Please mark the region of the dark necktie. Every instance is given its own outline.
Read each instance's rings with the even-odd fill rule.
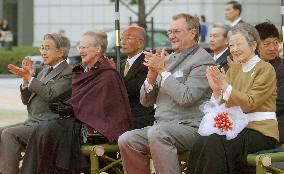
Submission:
[[[50,67],[47,72],[45,76],[47,76],[53,69],[53,67]]]

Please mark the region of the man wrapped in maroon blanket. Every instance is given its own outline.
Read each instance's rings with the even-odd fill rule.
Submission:
[[[81,37],[78,49],[83,62],[73,68],[72,87],[72,95],[67,104],[60,101],[60,97],[57,102],[49,104],[52,110],[59,113],[62,117],[57,120],[44,122],[34,131],[24,158],[22,169],[22,174],[42,174],[79,172],[80,169],[87,168],[88,164],[85,157],[81,154],[80,145],[84,142],[89,141],[87,136],[82,141],[81,128],[83,125],[95,130],[100,140],[105,139],[105,141],[99,143],[115,143],[120,135],[124,132],[132,128],[132,118],[127,93],[122,79],[117,71],[111,66],[103,55],[107,46],[107,36],[104,32],[92,31],[88,31]]]

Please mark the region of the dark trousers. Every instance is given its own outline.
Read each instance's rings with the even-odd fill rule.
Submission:
[[[204,136],[199,138],[193,147],[190,154],[189,170],[189,174],[233,174],[248,173],[247,170],[249,169],[246,165],[247,155],[258,151],[263,150],[274,148],[277,144],[276,140],[270,137],[265,136],[262,134],[256,131],[248,129],[244,129],[237,137],[231,140],[226,140],[225,136],[222,136],[215,134],[208,136]]]

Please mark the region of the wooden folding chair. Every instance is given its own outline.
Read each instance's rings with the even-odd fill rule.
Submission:
[[[106,171],[110,169],[116,174],[123,174],[122,167],[121,159],[114,158],[108,155],[107,153],[114,153],[118,152],[118,145],[104,144],[101,144],[97,145],[83,145],[81,146],[81,150],[83,154],[89,156],[90,160],[90,173],[93,174],[101,174],[106,173]],[[103,161],[104,161],[105,166],[100,165],[99,160],[99,159]]]
[[[248,166],[255,166],[256,168],[256,174],[265,174],[268,172],[272,173],[273,174],[280,174],[280,173],[284,174],[284,170],[279,168],[275,167],[272,166],[273,162],[284,162],[284,148],[280,147],[277,148],[259,152],[255,154],[249,154],[247,157],[247,162]]]

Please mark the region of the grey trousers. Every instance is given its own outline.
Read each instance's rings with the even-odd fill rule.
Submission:
[[[150,174],[149,154],[153,160],[154,166],[157,174],[181,174],[178,158],[178,152],[186,151],[191,149],[194,143],[198,137],[197,129],[192,127],[188,125],[180,124],[176,122],[169,122],[165,123],[158,123],[152,126],[147,127],[126,132],[119,137],[118,143],[122,159],[125,174]]]
[[[35,126],[39,124],[35,122],[33,123],[26,122],[24,123],[20,123],[3,127],[0,128],[1,141],[0,144],[0,171],[4,174],[18,174],[19,172],[19,163],[21,155],[21,150],[23,146],[23,144],[27,144],[30,137],[35,127]]]

